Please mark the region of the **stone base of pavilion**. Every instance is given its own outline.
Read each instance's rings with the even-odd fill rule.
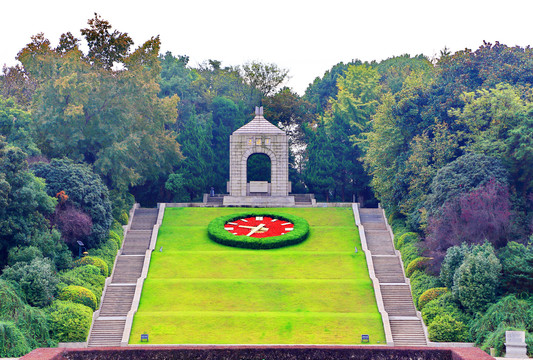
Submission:
[[[294,196],[233,196],[227,195],[229,196],[224,196],[223,203],[224,206],[247,207],[295,207],[295,200]]]

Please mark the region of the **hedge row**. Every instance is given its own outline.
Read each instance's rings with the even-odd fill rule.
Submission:
[[[307,238],[309,231],[309,225],[306,220],[295,215],[285,214],[275,212],[255,211],[249,211],[243,213],[233,214],[219,217],[210,222],[208,226],[208,234],[210,239],[220,244],[239,248],[256,249],[270,249],[293,245],[303,242]],[[294,223],[294,230],[286,234],[278,236],[258,238],[234,235],[223,228],[227,222],[253,216],[269,216]]]

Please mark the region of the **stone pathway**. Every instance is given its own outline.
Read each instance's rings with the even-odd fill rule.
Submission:
[[[359,211],[362,224],[364,228],[368,248],[372,255],[375,274],[378,279],[385,310],[388,314],[393,340],[395,346],[426,346],[427,342],[421,319],[417,317],[417,313],[414,306],[409,286],[405,279],[401,261],[396,252],[381,209],[372,209],[360,208]]]
[[[131,309],[137,283],[137,279],[141,276],[146,252],[149,247],[153,228],[157,220],[158,209],[149,209],[137,208],[134,213],[130,229],[126,234],[120,254],[117,258],[111,281],[106,288],[98,316],[95,320],[89,335],[88,347],[105,346],[120,346],[128,313]]]

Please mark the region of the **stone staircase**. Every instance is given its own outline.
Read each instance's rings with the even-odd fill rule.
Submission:
[[[131,308],[136,288],[137,280],[141,275],[144,264],[145,255],[150,244],[153,228],[157,220],[158,209],[149,209],[137,208],[134,213],[130,229],[126,234],[121,251],[117,257],[111,280],[105,290],[98,316],[94,322],[89,335],[88,347],[105,346],[120,346],[126,321],[126,317]]]
[[[409,286],[405,279],[400,258],[396,252],[381,209],[375,209],[359,208],[361,223],[364,228],[368,248],[372,255],[374,271],[379,283],[385,310],[388,314],[393,340],[395,346],[427,346],[427,341],[422,322],[414,306]]]

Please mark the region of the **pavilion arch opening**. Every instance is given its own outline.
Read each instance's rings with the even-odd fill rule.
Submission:
[[[270,157],[264,153],[253,153],[248,157],[247,162],[246,175],[247,173],[247,182],[261,181],[265,181],[270,183],[272,178],[271,174],[272,172],[272,165]]]

